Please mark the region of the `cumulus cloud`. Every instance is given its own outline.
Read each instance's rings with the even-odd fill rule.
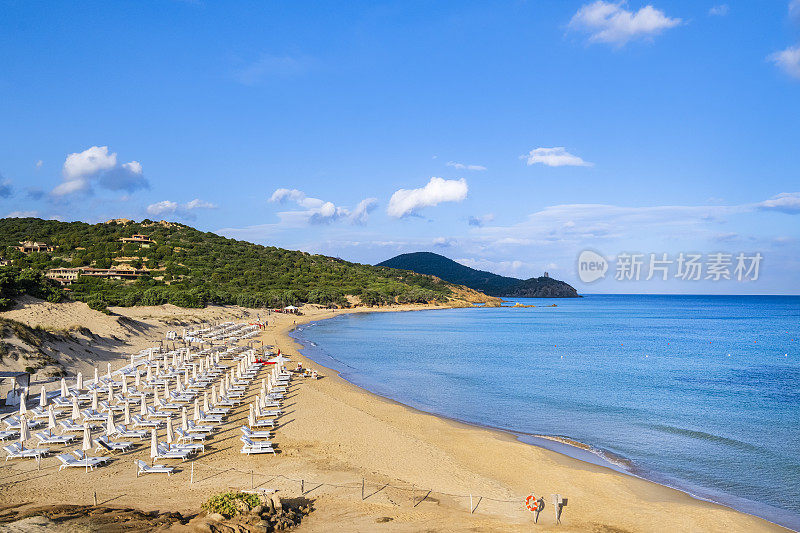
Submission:
[[[495,217],[494,214],[487,214],[479,216],[468,216],[468,224],[471,226],[481,227],[488,223],[493,221]]]
[[[541,147],[531,150],[528,154],[520,156],[521,159],[526,159],[528,167],[535,164],[542,164],[553,167],[568,166],[593,166],[593,163],[587,162],[581,158],[566,151],[565,147],[556,147],[550,148]]]
[[[800,79],[800,45],[795,46],[791,46],[781,51],[771,54],[767,59],[769,60],[790,76]]]
[[[363,225],[367,222],[369,214],[377,207],[378,200],[375,198],[366,198],[357,204],[351,215],[351,221],[355,224]]]
[[[592,3],[582,6],[571,19],[568,26],[572,30],[581,31],[589,34],[589,41],[613,44],[621,47],[632,40],[651,38],[682,23],[681,18],[669,18],[664,12],[648,4],[635,12],[624,8],[625,2],[615,3],[598,0]]]
[[[447,161],[446,166],[454,168],[460,170],[484,171],[488,169],[484,166],[480,165],[466,164],[461,163],[452,161]]]
[[[38,169],[42,167],[43,166],[43,162],[42,160],[38,160],[35,164],[35,168]]]
[[[166,214],[174,215],[186,219],[192,219],[196,218],[195,211],[202,209],[213,209],[217,207],[215,204],[198,199],[194,199],[184,204],[180,204],[177,202],[165,200],[151,204],[146,208],[147,214],[155,216],[162,216]]]
[[[465,179],[449,180],[433,176],[424,187],[415,189],[399,189],[391,196],[387,212],[392,217],[400,218],[414,213],[421,208],[435,206],[444,202],[461,202],[467,197],[468,188]]]
[[[136,161],[121,164],[117,164],[117,154],[109,151],[107,146],[93,146],[81,152],[71,153],[66,158],[62,168],[62,183],[53,189],[52,194],[56,196],[64,196],[80,192],[90,192],[95,181],[100,187],[115,191],[124,190],[130,192],[149,187],[140,163]]]
[[[326,201],[316,198],[307,196],[304,192],[297,189],[279,188],[272,193],[269,202],[280,203],[293,202],[304,209],[300,211],[290,211],[279,213],[279,216],[285,224],[293,225],[312,224],[327,224],[342,219],[348,219],[355,224],[365,224],[369,218],[369,213],[373,211],[377,203],[377,198],[367,198],[361,201],[352,212],[346,207],[337,206],[332,202]]]
[[[790,17],[795,19],[800,20],[800,0],[791,0],[788,8]]]
[[[726,16],[729,12],[729,6],[726,4],[721,4],[713,6],[709,10],[709,15],[714,16]]]
[[[800,214],[800,192],[791,192],[787,193],[781,193],[765,201],[756,204],[759,209],[764,210],[771,210],[791,214]]]

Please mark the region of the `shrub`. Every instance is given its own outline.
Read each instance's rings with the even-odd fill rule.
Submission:
[[[218,513],[227,518],[229,518],[238,514],[247,512],[261,503],[260,499],[258,495],[239,492],[228,492],[215,495],[202,504],[202,508],[211,513]]]

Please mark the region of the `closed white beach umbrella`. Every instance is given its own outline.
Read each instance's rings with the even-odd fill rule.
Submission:
[[[98,411],[99,402],[98,399],[98,393],[96,388],[93,390],[91,407],[94,412]]]
[[[146,400],[145,396],[141,396],[140,407],[140,416],[144,418],[147,414],[147,409]]]
[[[172,449],[173,437],[173,426],[172,417],[168,417],[166,427],[166,440],[168,448]]]
[[[224,379],[220,381],[219,390],[219,397],[224,397],[226,392],[225,389]]]
[[[248,419],[250,427],[255,427],[256,425],[256,421],[255,417],[254,408],[252,404],[250,404],[249,408],[249,412]]]
[[[151,346],[148,351],[148,361],[152,361],[153,359],[153,349]]]
[[[108,399],[109,407],[111,406],[114,401],[114,393],[113,386],[111,382],[109,382],[108,387]]]
[[[27,418],[24,413],[19,417],[20,423],[20,432],[19,441],[22,448],[24,449],[24,445],[27,440],[30,440],[30,435]]]
[[[84,426],[84,428],[82,445],[81,449],[84,451],[89,451],[92,449],[91,440],[91,432],[90,427],[88,424]]]
[[[185,407],[182,407],[181,412],[181,427],[184,432],[188,432],[188,418],[187,414],[186,409]]]
[[[182,383],[186,386],[188,386],[189,382],[189,374],[188,367],[186,367],[183,374],[184,376],[184,383]],[[191,367],[194,369],[194,366]]]
[[[45,388],[46,387],[42,386],[40,392],[39,403],[39,407],[42,408],[46,407],[47,403],[47,397],[46,393]]]
[[[173,353],[172,358],[172,366],[175,367],[177,366],[177,353]]]
[[[62,399],[66,399],[69,393],[67,388],[66,381],[63,377],[61,380],[61,397]]]
[[[151,383],[152,381],[152,367],[148,365],[147,370],[146,379],[147,383]]]
[[[106,429],[106,435],[110,437],[116,434],[116,430],[113,411],[109,410],[107,418]]]
[[[96,367],[94,367],[94,386],[97,387],[99,383],[99,375],[98,368]]]
[[[195,381],[197,380],[197,365],[193,364],[192,367],[192,380]],[[202,365],[202,362],[199,364]]]
[[[139,390],[141,382],[141,375],[138,368],[135,371],[135,385],[137,389],[138,390]]]
[[[49,434],[52,435],[52,430],[57,428],[57,426],[55,414],[52,404],[48,408],[48,426]]]
[[[152,427],[151,432],[151,438],[150,455],[151,459],[155,460],[158,456],[158,442],[157,438],[156,429]]]
[[[82,372],[78,372],[77,375],[76,384],[76,388],[79,392],[83,390],[83,377]]]
[[[204,392],[203,397],[203,407],[204,411],[208,412],[209,411],[208,396],[206,392]]]
[[[27,411],[26,404],[26,396],[24,392],[20,394],[19,415],[24,417]]]
[[[124,422],[126,425],[130,425],[131,423],[130,406],[128,402],[126,400],[124,408]]]
[[[111,363],[109,361],[107,364],[107,377],[108,381],[112,381]]]
[[[73,396],[71,417],[73,421],[78,421],[81,417],[78,400],[77,396]]]
[[[169,401],[169,381],[167,380],[165,380],[164,385],[164,401]]]
[[[122,379],[122,385],[121,389],[122,395],[123,395],[127,396],[128,392],[127,376],[123,374]]]
[[[216,388],[212,386],[211,391],[211,400],[213,405],[216,406],[218,403],[218,399],[217,395]]]
[[[194,403],[194,414],[193,412],[194,418],[195,423],[199,423],[201,416],[200,418],[200,413],[199,400],[195,398]]]

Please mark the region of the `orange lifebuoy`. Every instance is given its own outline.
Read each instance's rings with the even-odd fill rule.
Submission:
[[[537,498],[534,494],[531,494],[525,498],[525,505],[528,510],[532,512],[539,512],[543,509],[544,505],[543,504],[543,500]]]
[[[525,505],[528,510],[532,512],[538,510],[538,504],[537,499],[534,494],[531,494],[526,497],[525,501]]]

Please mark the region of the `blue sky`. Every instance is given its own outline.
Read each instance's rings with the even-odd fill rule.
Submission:
[[[800,2],[603,1],[429,2],[165,2],[2,2],[0,12],[0,216],[34,216],[93,222],[122,217],[177,220],[231,237],[373,263],[403,252],[431,250],[476,267],[524,278],[547,271],[587,292],[800,293]],[[668,280],[613,280],[616,256],[623,253],[762,253],[758,281]],[[612,261],[608,277],[592,284],[582,283],[576,273],[577,255],[589,248]]]

